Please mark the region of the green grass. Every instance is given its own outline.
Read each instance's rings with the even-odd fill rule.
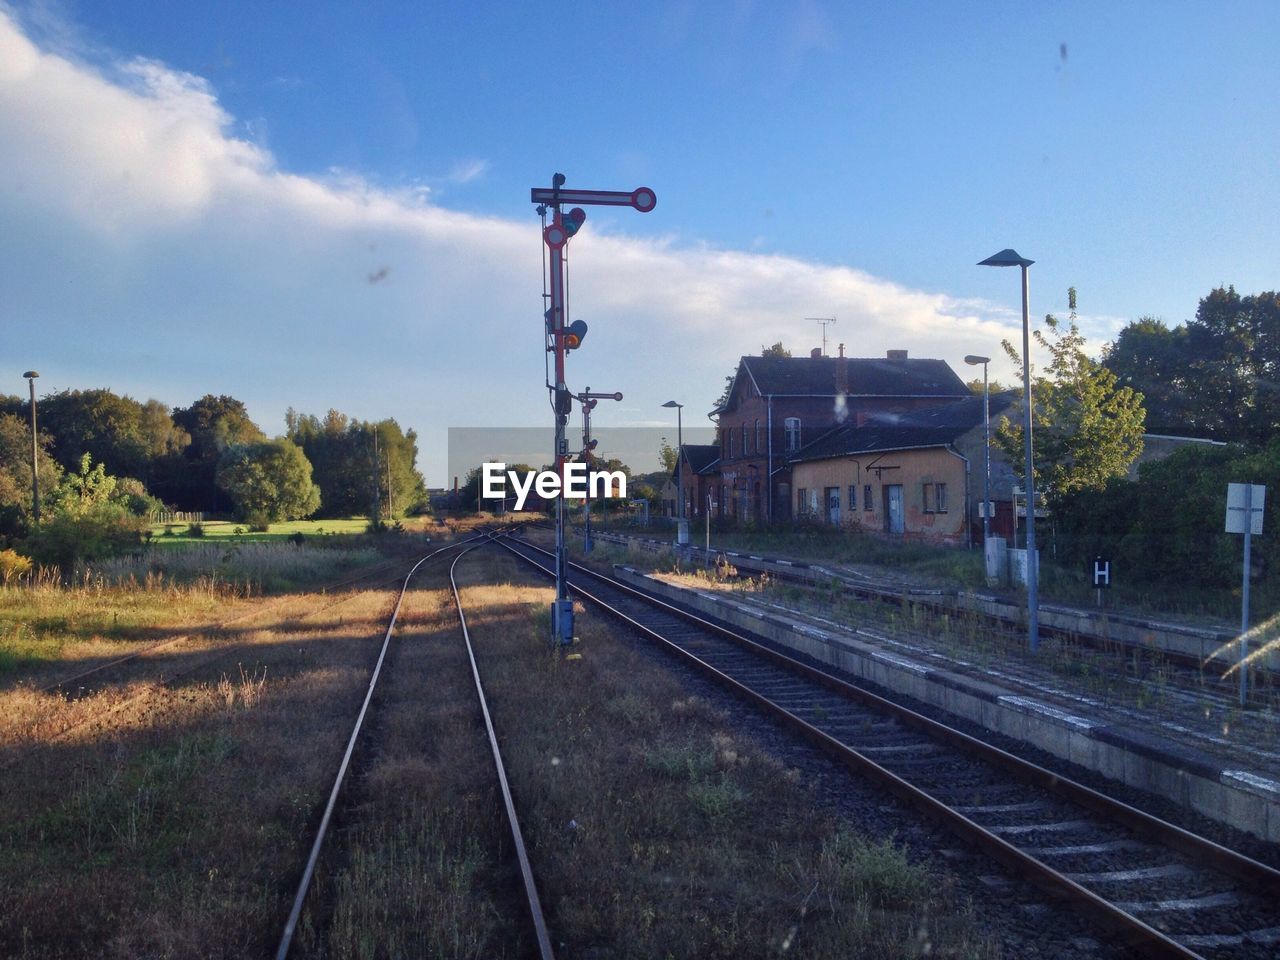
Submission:
[[[340,519],[290,521],[270,524],[266,532],[250,532],[247,524],[234,521],[207,521],[203,523],[204,537],[194,536],[189,533],[191,525],[184,523],[155,524],[149,529],[155,544],[167,544],[203,542],[211,539],[232,540],[239,542],[261,542],[284,541],[296,533],[306,536],[349,535],[366,533],[368,518],[356,517]]]

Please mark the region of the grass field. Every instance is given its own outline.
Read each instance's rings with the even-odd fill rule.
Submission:
[[[993,949],[943,878],[909,860],[893,843],[820,811],[809,785],[663,668],[626,647],[613,625],[581,615],[583,661],[565,662],[546,647],[548,589],[494,550],[479,550],[461,564],[469,613],[553,934],[564,956],[837,957],[993,956]],[[231,958],[269,955],[279,932],[308,835],[345,742],[393,595],[380,589],[239,601],[271,606],[233,631],[208,631],[190,648],[130,666],[108,683],[70,699],[0,682],[0,957]],[[440,565],[429,567],[409,594],[373,722],[378,747],[360,763],[296,953],[309,958],[408,956],[517,957],[528,955],[514,935],[522,923],[475,699]],[[110,646],[120,633],[188,630],[214,619],[193,593],[85,587],[39,598],[8,622],[46,626]],[[82,658],[67,647],[64,669]]]
[[[362,517],[336,519],[291,521],[269,524],[267,531],[250,531],[247,525],[235,521],[213,520],[202,523],[203,535],[193,536],[190,523],[153,524],[149,532],[155,544],[171,544],[231,539],[241,542],[267,542],[288,540],[296,534],[311,537],[364,534],[367,530],[369,519]],[[438,528],[444,531],[430,516],[403,518],[399,521],[404,530],[420,533]]]

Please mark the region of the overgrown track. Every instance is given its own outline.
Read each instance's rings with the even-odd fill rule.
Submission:
[[[1273,957],[1280,944],[1280,872],[1103,795],[780,652],[739,633],[576,564],[570,564],[569,586],[576,595],[617,617],[814,742],[857,773],[875,778],[900,797],[1055,897],[1065,899],[1085,913],[1099,932],[1143,957],[1180,959]],[[551,554],[529,544],[502,537],[506,549],[548,575],[553,573],[538,560]]]
[[[402,604],[412,578],[426,562],[447,551],[462,548],[455,556],[449,570],[450,584],[492,753],[513,843],[523,879],[525,897],[542,960],[552,960],[554,955],[494,729],[484,692],[455,578],[456,566],[461,557],[493,535],[482,534],[440,549],[416,561],[403,579],[368,686],[317,828],[276,953],[276,960],[285,960],[289,955],[307,897],[330,831],[338,805],[384,665]]]
[[[455,569],[462,556],[473,548],[469,547],[453,561],[449,572],[451,588],[471,668],[478,700],[483,716],[513,844],[519,865],[531,921],[542,960],[553,960],[554,955],[541,905],[501,754],[479,671],[455,577]]]

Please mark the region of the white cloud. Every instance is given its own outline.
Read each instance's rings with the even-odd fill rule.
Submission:
[[[307,177],[279,169],[268,150],[233,135],[236,125],[203,79],[142,59],[99,67],[37,46],[0,8],[0,270],[8,312],[0,333],[0,384],[20,384],[20,371],[36,365],[51,387],[104,385],[182,405],[209,391],[241,397],[267,431],[280,430],[285,406],[321,413],[331,405],[359,417],[393,416],[421,432],[428,481],[441,481],[445,427],[483,424],[539,424],[547,417],[542,382],[540,249],[536,218],[520,197],[512,197],[513,220],[459,213],[434,204],[426,189],[385,190],[351,170]],[[899,348],[952,361],[1014,333],[1019,319],[1007,310],[910,289],[851,268],[619,234],[591,221],[572,246],[570,304],[592,333],[571,364],[573,383],[626,392],[631,423],[662,416],[657,405],[673,396],[688,404],[686,421],[709,409],[738,356],[780,339],[801,355],[820,335],[805,316],[838,316],[833,337],[857,357]],[[460,183],[484,175],[486,164],[477,160],[457,165],[451,178]]]

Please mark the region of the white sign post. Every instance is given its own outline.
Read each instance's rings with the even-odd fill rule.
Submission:
[[[1248,649],[1250,569],[1251,563],[1251,536],[1262,534],[1266,486],[1253,484],[1228,483],[1226,518],[1226,532],[1243,534],[1243,568],[1241,634],[1239,642],[1239,699],[1241,707],[1246,706],[1247,690],[1247,663]]]

